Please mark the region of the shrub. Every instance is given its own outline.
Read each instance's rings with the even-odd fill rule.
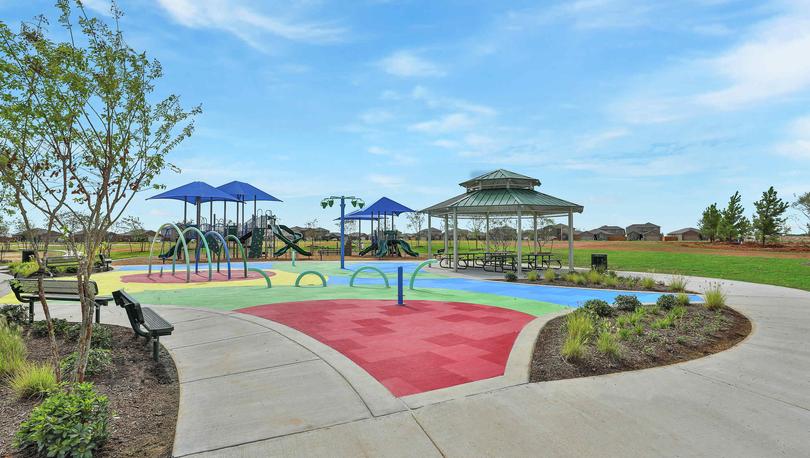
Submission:
[[[60,337],[66,337],[70,331],[72,326],[66,319],[53,318],[52,321],[55,336]],[[46,320],[40,320],[34,322],[31,327],[31,333],[36,337],[44,337],[48,336],[48,328]]]
[[[602,284],[604,275],[603,277],[603,273],[597,270],[591,270],[586,274],[587,282],[594,285],[598,285]]]
[[[52,367],[46,363],[26,363],[21,366],[9,380],[9,384],[11,388],[18,397],[23,398],[41,397],[45,395],[50,391],[57,387],[57,382],[55,374]]]
[[[96,393],[91,382],[73,385],[63,385],[60,390],[55,390],[48,398],[33,410],[29,419],[22,423],[15,437],[14,446],[20,450],[35,446],[39,454],[50,456],[91,456],[104,442],[108,436],[109,409],[107,397]]]
[[[60,266],[53,269],[51,269],[54,273],[62,275],[69,274],[76,274],[78,269],[77,266]]]
[[[686,281],[685,277],[681,276],[676,276],[670,281],[669,286],[670,290],[674,292],[684,292],[686,288],[687,281]]]
[[[527,274],[527,280],[530,281],[534,282],[538,280],[539,276],[539,272],[535,270],[531,271],[530,270]]]
[[[718,310],[722,308],[726,305],[726,297],[725,293],[721,289],[719,284],[716,284],[707,289],[704,294],[705,300],[705,306],[710,310]]]
[[[617,358],[619,355],[619,346],[615,336],[609,332],[604,332],[599,335],[596,344],[597,350],[606,355],[612,358]]]
[[[108,349],[96,348],[91,348],[88,357],[88,362],[85,371],[86,375],[91,376],[99,374],[112,365],[112,360],[110,351]],[[78,352],[73,352],[62,360],[60,364],[61,369],[64,373],[69,374],[74,372],[76,368],[76,362],[78,359]]]
[[[0,380],[8,376],[12,376],[24,365],[27,352],[25,345],[18,331],[10,326],[2,319],[0,322]]]
[[[113,336],[111,330],[105,326],[100,324],[93,324],[93,330],[91,340],[91,348],[110,349],[112,348]],[[81,324],[76,323],[69,326],[65,335],[66,339],[74,342],[79,340],[81,329]]]
[[[676,295],[676,300],[679,306],[685,306],[683,307],[690,305],[691,302],[688,294],[681,292]]]
[[[639,281],[642,288],[650,290],[655,288],[656,284],[655,280],[651,277],[645,277]]]
[[[618,310],[632,312],[641,307],[642,305],[639,299],[634,295],[617,295],[614,300],[614,304]]]
[[[9,272],[16,277],[20,277],[25,278],[31,276],[39,271],[39,266],[37,262],[33,261],[27,262],[14,262],[9,264]]]
[[[597,299],[592,299],[587,301],[583,304],[582,309],[599,317],[611,317],[614,313],[614,309],[605,301]]]
[[[517,281],[517,276],[515,273],[511,272],[507,272],[506,274],[505,272],[505,280],[509,282],[513,282]]]
[[[28,315],[27,308],[21,304],[8,304],[0,307],[0,315],[5,321],[7,323],[11,325],[27,323]]]
[[[673,309],[677,304],[677,300],[675,296],[671,294],[665,294],[658,297],[656,305],[667,311]]]
[[[544,280],[548,282],[554,282],[556,279],[556,274],[553,270],[549,269],[548,269],[544,271],[543,276]]]

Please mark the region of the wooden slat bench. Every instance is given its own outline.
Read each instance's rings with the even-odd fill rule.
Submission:
[[[78,268],[79,264],[79,256],[57,256],[55,257],[46,257],[45,262],[46,267],[50,270],[55,269],[59,267],[73,267]]]
[[[96,267],[101,270],[106,272],[107,271],[111,270],[111,267],[112,259],[105,257],[104,254],[100,253],[98,255],[98,259],[96,262]]]
[[[80,302],[79,291],[79,285],[78,281],[46,279],[42,279],[44,296],[46,300]],[[40,302],[38,280],[30,278],[26,279],[19,278],[10,281],[10,287],[19,301],[25,303],[29,303],[29,321],[34,322],[34,303]],[[95,304],[95,319],[96,323],[100,323],[100,310],[101,306],[105,306],[114,298],[107,296],[98,296],[98,287],[95,281],[90,280],[88,284],[92,294],[96,295],[94,300]]]
[[[174,329],[173,325],[164,319],[153,310],[145,307],[141,307],[140,303],[123,290],[119,290],[112,293],[116,304],[125,309],[132,328],[136,336],[144,337],[152,341],[153,348],[152,351],[153,359],[158,362],[159,350],[159,340],[160,336],[171,335]]]

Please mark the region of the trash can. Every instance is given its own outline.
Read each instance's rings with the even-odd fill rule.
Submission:
[[[21,256],[22,262],[31,262],[36,260],[35,250],[21,250]]]
[[[603,272],[608,270],[608,259],[607,254],[599,254],[593,253],[591,256],[591,268],[594,270],[601,271]]]

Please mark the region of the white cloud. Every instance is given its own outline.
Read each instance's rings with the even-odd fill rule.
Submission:
[[[250,2],[241,1],[205,0],[157,0],[161,7],[177,22],[185,26],[195,28],[212,28],[226,31],[238,37],[255,48],[265,50],[268,35],[291,41],[318,44],[326,44],[342,41],[348,32],[343,28],[330,23],[320,23],[303,21],[285,14],[272,15],[255,10]]]
[[[402,177],[392,175],[378,174],[368,174],[367,177],[368,181],[375,185],[387,188],[397,188],[403,185],[405,181]]]
[[[398,51],[383,59],[377,64],[387,73],[401,77],[437,77],[444,76],[445,72],[436,64],[409,51]]]
[[[444,115],[439,118],[414,124],[409,126],[409,130],[431,134],[440,134],[469,129],[475,124],[475,120],[469,115],[465,113],[453,113]]]
[[[360,115],[360,119],[363,123],[368,124],[378,124],[383,123],[392,119],[394,114],[386,110],[368,110]]]
[[[810,116],[806,116],[795,120],[788,126],[788,140],[776,145],[775,152],[782,156],[797,160],[810,160]]]
[[[84,7],[95,12],[103,15],[110,16],[111,14],[111,3],[107,0],[81,0]]]
[[[599,132],[583,136],[579,140],[579,147],[583,150],[591,150],[602,146],[613,140],[627,136],[630,132],[626,129],[622,128],[612,129]]]

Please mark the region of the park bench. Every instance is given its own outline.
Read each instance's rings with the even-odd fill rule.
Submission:
[[[99,253],[97,262],[96,260],[96,265],[97,269],[103,271],[107,271],[111,270],[112,259],[105,257],[103,253]]]
[[[79,256],[57,256],[55,257],[47,257],[45,260],[46,269],[50,270],[54,270],[60,267],[74,267],[78,269],[79,263]]]
[[[336,256],[340,254],[340,249],[336,248],[319,248],[319,249],[320,260],[323,260],[324,256]]]
[[[171,335],[174,329],[173,325],[164,319],[150,308],[142,307],[139,302],[123,290],[119,290],[112,293],[116,304],[125,309],[132,328],[136,336],[144,337],[149,341],[151,340],[153,346],[152,355],[154,360],[158,362],[159,352],[159,340],[160,336]]]
[[[42,279],[44,296],[46,300],[61,301],[80,302],[79,289],[79,281],[68,281],[49,279]],[[32,278],[27,279],[15,279],[10,282],[10,287],[17,298],[20,302],[29,304],[29,321],[34,322],[34,303],[40,301],[38,279]],[[96,323],[100,323],[100,310],[101,306],[105,306],[114,298],[107,296],[96,296],[98,293],[98,287],[95,281],[88,281],[89,292],[94,295],[95,310],[95,319]]]

